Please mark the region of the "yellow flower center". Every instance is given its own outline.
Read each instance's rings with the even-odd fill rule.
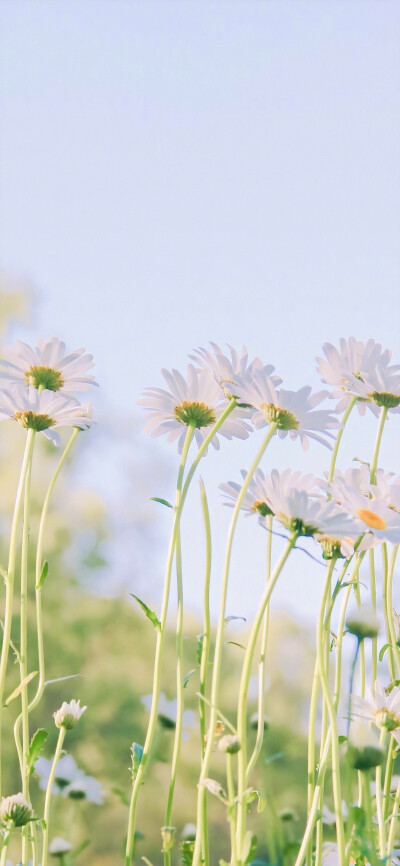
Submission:
[[[205,403],[197,401],[184,401],[180,404],[174,407],[174,412],[175,418],[181,423],[188,426],[192,426],[196,428],[206,427],[214,424],[216,420],[216,416],[212,408],[208,407]]]
[[[277,423],[278,428],[283,430],[298,429],[299,427],[299,423],[294,414],[289,411],[276,406],[273,404],[269,404],[263,403],[260,408],[266,419],[269,423]]]
[[[385,521],[378,515],[369,509],[365,509],[361,508],[356,512],[361,519],[365,524],[371,528],[376,529],[382,530],[386,529],[387,525]]]
[[[60,390],[63,386],[64,382],[63,378],[60,372],[53,368],[45,366],[31,366],[25,373],[25,379],[28,385],[35,387],[36,389],[56,391]]]

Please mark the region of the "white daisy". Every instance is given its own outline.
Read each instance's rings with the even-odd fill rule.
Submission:
[[[308,449],[308,437],[316,440],[330,448],[330,444],[326,442],[325,437],[335,438],[327,430],[340,427],[339,422],[328,410],[313,411],[315,407],[327,396],[327,392],[323,391],[312,395],[310,386],[305,386],[296,392],[283,389],[277,390],[272,380],[263,369],[255,369],[242,376],[233,377],[234,388],[241,403],[252,406],[255,410],[252,416],[252,422],[257,429],[275,421],[278,426],[278,435],[283,438],[289,433],[292,439],[300,438],[303,448]]]
[[[60,837],[55,837],[50,844],[48,849],[50,854],[56,857],[60,857],[69,851],[73,850],[73,846],[68,842]]]
[[[370,485],[366,483],[364,467],[360,469],[348,470],[344,475],[340,472],[335,473],[333,481],[329,488],[332,498],[344,513],[352,514],[357,521],[361,523],[362,531],[365,535],[359,547],[360,551],[369,549],[385,541],[395,544],[400,543],[400,512],[386,501],[375,496],[378,489],[377,485]],[[391,497],[391,489],[385,478],[381,475],[379,479],[380,488],[386,490],[385,495]],[[393,486],[394,498],[397,503],[398,488],[397,484]]]
[[[72,781],[63,791],[63,796],[76,800],[81,800],[85,799],[98,805],[102,805],[104,793],[101,785],[99,781],[93,777],[83,774],[83,776]]]
[[[392,356],[389,350],[382,351],[382,346],[371,339],[365,344],[361,341],[357,341],[353,336],[348,339],[341,338],[339,350],[330,343],[324,343],[323,350],[327,359],[317,357],[318,364],[317,369],[325,383],[336,386],[337,390],[333,390],[330,397],[340,399],[335,411],[339,413],[344,412],[353,396],[358,398],[358,407],[360,414],[365,414],[365,397],[361,387],[364,381],[374,375],[377,368],[387,369]],[[389,368],[393,371],[400,369],[396,365]],[[377,414],[376,406],[370,406],[373,410]]]
[[[351,555],[351,541],[359,536],[360,530],[356,522],[341,512],[333,501],[327,502],[313,496],[313,481],[309,475],[303,477],[286,469],[281,475],[277,470],[273,470],[270,476],[265,479],[266,500],[275,516],[288,530],[297,532],[301,535],[312,536],[321,541],[326,539],[334,549],[337,556],[336,547],[345,556]]]
[[[388,696],[386,690],[380,682],[376,679],[375,686],[375,697],[371,695],[369,699],[362,698],[357,695],[351,695],[351,711],[352,715],[369,720],[375,724],[379,729],[383,729],[392,733],[396,740],[400,743],[400,686],[395,686]]]
[[[164,693],[160,693],[158,705],[158,719],[162,727],[168,730],[173,730],[176,728],[177,714],[177,701],[173,700],[169,701],[166,697]],[[183,733],[182,735],[183,739],[187,739],[189,735],[189,730],[196,726],[196,714],[191,710],[185,710],[182,719]],[[150,712],[152,703],[152,694],[141,697],[141,704]]]
[[[241,508],[247,512],[246,517],[256,513],[264,517],[273,513],[267,501],[269,486],[266,486],[266,477],[261,469],[257,468],[246,492]],[[282,478],[290,475],[290,484],[295,487],[300,483],[303,489],[312,489],[315,485],[316,481],[313,475],[301,476],[300,472],[291,473],[289,470],[282,474]],[[219,485],[224,494],[228,497],[228,501],[224,502],[225,505],[233,507],[237,500],[241,490],[241,485],[232,481],[227,483],[223,483]],[[246,470],[241,470],[242,477],[245,478],[247,474]]]
[[[187,381],[177,369],[170,372],[166,370],[161,371],[170,390],[151,387],[145,389],[144,398],[138,401],[151,415],[143,431],[150,432],[153,437],[166,433],[168,441],[178,440],[178,448],[181,453],[188,426],[193,426],[197,443],[201,445],[212,427],[221,416],[229,404],[227,399],[222,396],[220,387],[211,371],[205,368],[198,370],[191,363],[188,367]],[[246,439],[252,429],[243,419],[249,415],[246,410],[235,408],[212,440],[212,444],[217,450],[220,446],[218,436],[221,435],[228,439],[235,437]]]
[[[53,428],[67,426],[85,429],[91,426],[93,422],[91,404],[82,404],[74,398],[55,393],[49,390],[39,393],[33,386],[13,385],[8,389],[0,390],[0,420],[11,419],[18,421],[25,428],[41,432],[56,445],[60,443],[60,438]]]
[[[86,706],[82,707],[80,705],[80,701],[71,700],[70,702],[64,702],[58,710],[53,714],[55,725],[59,728],[63,727],[67,730],[72,730],[87,708]]]
[[[84,771],[78,768],[73,757],[67,754],[62,756],[57,763],[56,772],[52,793],[63,793],[69,784],[85,777]],[[53,762],[43,757],[39,757],[35,764],[35,772],[39,778],[39,786],[42,790],[46,790]]]
[[[222,389],[225,395],[229,399],[233,398],[230,392],[229,383],[233,383],[234,377],[245,375],[253,370],[258,369],[264,370],[265,374],[271,378],[275,385],[279,385],[282,381],[277,375],[273,375],[275,369],[273,365],[264,365],[260,358],[257,357],[249,363],[247,347],[243,347],[241,356],[233,347],[228,346],[231,357],[226,356],[221,349],[216,343],[210,342],[213,353],[203,347],[196,350],[194,355],[190,355],[191,359],[200,364],[201,367],[210,369],[213,373],[216,380]]]
[[[85,349],[79,348],[70,353],[66,353],[66,347],[65,343],[54,337],[48,340],[41,338],[37,339],[36,350],[18,339],[15,346],[8,346],[3,349],[4,358],[0,358],[0,363],[5,369],[0,371],[0,376],[14,383],[24,383],[39,388],[55,391],[87,391],[91,385],[97,384],[93,376],[85,374],[87,370],[94,366],[92,354],[84,354]]]
[[[353,376],[349,376],[348,381],[348,389],[350,394],[354,396],[358,396],[363,399],[376,416],[379,412],[379,408],[385,407],[390,411],[394,413],[400,413],[400,374],[397,367],[379,367],[367,378],[362,381]]]
[[[321,859],[322,866],[339,866],[340,862],[337,843],[332,842],[327,842],[322,844],[322,861]],[[349,862],[350,866],[353,866],[356,862],[351,856]],[[369,861],[365,860],[365,866],[370,866]]]

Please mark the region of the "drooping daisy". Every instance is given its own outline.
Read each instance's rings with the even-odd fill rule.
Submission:
[[[93,422],[91,404],[82,404],[74,398],[54,393],[48,390],[40,393],[32,386],[14,385],[0,392],[0,420],[11,419],[18,421],[25,429],[31,429],[37,432],[43,432],[46,437],[52,440],[55,445],[59,444],[60,438],[53,428],[67,426],[85,429],[91,426]]]
[[[267,502],[275,516],[283,526],[291,532],[296,531],[299,535],[312,536],[318,540],[328,542],[331,548],[331,555],[351,555],[353,547],[352,541],[360,535],[360,528],[356,521],[341,512],[333,501],[327,501],[314,497],[312,483],[309,476],[299,477],[299,473],[292,473],[289,469],[280,474],[277,470],[272,470],[270,476],[265,479],[265,486]]]
[[[226,355],[216,343],[210,342],[213,352],[201,347],[195,351],[195,355],[190,355],[191,359],[200,364],[201,367],[210,369],[213,373],[216,380],[222,389],[225,395],[228,399],[232,399],[232,394],[230,390],[230,384],[232,384],[236,376],[243,376],[256,369],[260,369],[264,370],[265,374],[270,377],[276,386],[280,384],[282,380],[276,375],[274,375],[274,365],[264,365],[260,358],[256,357],[249,363],[247,347],[243,347],[241,356],[233,347],[229,346],[230,354],[230,358]]]
[[[330,396],[340,400],[335,410],[339,413],[345,411],[352,397],[358,397],[357,404],[360,414],[365,414],[365,398],[361,386],[369,377],[374,375],[377,368],[387,369],[393,354],[388,350],[382,351],[382,346],[371,338],[366,344],[351,337],[347,339],[341,338],[339,349],[329,343],[325,343],[322,348],[326,358],[317,357],[318,364],[317,369],[321,376],[322,381],[335,387]],[[398,367],[392,365],[391,370],[396,371]]]
[[[310,386],[305,386],[296,392],[283,389],[277,390],[272,380],[263,369],[255,369],[242,376],[233,377],[234,388],[241,403],[252,406],[254,410],[251,420],[256,428],[260,428],[272,422],[277,423],[279,437],[285,437],[288,433],[292,439],[300,438],[303,448],[308,449],[308,439],[311,438],[331,448],[325,437],[334,438],[328,430],[340,427],[338,420],[327,410],[315,410],[315,408],[327,395],[326,390],[312,395]]]
[[[359,547],[360,551],[369,549],[385,541],[395,544],[400,543],[400,513],[396,507],[392,507],[383,499],[378,498],[373,494],[377,489],[377,485],[367,485],[364,471],[359,469],[355,469],[346,474],[335,473],[333,481],[329,488],[332,498],[343,512],[354,516],[357,521],[361,522],[364,537]],[[380,477],[381,486],[386,485],[386,481]],[[395,497],[397,494],[397,485],[395,485]],[[390,488],[386,495],[390,496]],[[351,479],[354,484],[349,484]]]
[[[187,427],[192,425],[197,443],[200,446],[213,426],[228,406],[228,401],[221,393],[221,389],[210,370],[205,368],[199,370],[189,363],[186,380],[178,370],[169,371],[163,370],[163,375],[170,390],[151,387],[145,389],[143,398],[137,402],[150,412],[150,418],[143,430],[155,437],[166,433],[168,441],[178,440],[178,448],[180,453],[186,436]],[[246,439],[253,428],[243,420],[249,415],[246,410],[235,408],[211,441],[215,449],[221,447],[217,436],[221,435],[228,439],[235,437]]]
[[[166,697],[164,693],[160,693],[158,705],[158,719],[162,727],[168,730],[173,730],[176,728],[177,714],[177,701],[173,700],[169,701]],[[189,731],[196,725],[196,714],[191,710],[185,710],[182,717],[183,733],[182,735],[183,739],[187,739],[189,735]],[[148,694],[141,698],[142,705],[149,711],[151,710],[152,700],[152,695]]]
[[[4,358],[0,358],[0,364],[5,368],[0,370],[0,376],[14,383],[23,383],[31,386],[56,392],[61,390],[69,392],[89,390],[90,386],[97,384],[93,376],[85,374],[87,370],[93,367],[93,355],[85,354],[85,349],[79,348],[70,353],[66,353],[66,347],[65,343],[54,337],[48,340],[41,338],[37,339],[36,350],[18,339],[15,346],[8,346],[3,349]]]
[[[375,696],[368,699],[362,698],[357,695],[351,694],[351,711],[352,715],[372,721],[379,729],[383,729],[392,733],[396,740],[400,743],[400,686],[395,686],[388,696],[386,690],[380,682],[376,679],[375,686]]]
[[[266,484],[266,477],[261,469],[257,468],[246,492],[241,508],[247,512],[246,517],[256,513],[264,517],[273,514],[270,506],[267,501],[269,488]],[[315,479],[313,475],[302,476],[300,472],[291,473],[289,469],[282,473],[283,484],[286,476],[290,475],[290,484],[295,487],[301,483],[302,489],[310,490],[315,487]],[[229,499],[223,504],[233,507],[237,500],[241,490],[241,485],[232,481],[227,483],[223,483],[218,486]],[[247,475],[246,470],[241,470],[241,474],[244,479]]]

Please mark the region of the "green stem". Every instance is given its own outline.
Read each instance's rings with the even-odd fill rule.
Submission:
[[[364,550],[361,554],[357,554],[353,569],[349,578],[349,584],[346,589],[340,613],[336,641],[336,659],[335,682],[335,690],[334,705],[337,712],[340,698],[341,686],[342,660],[342,649],[347,609],[351,591],[358,577],[360,567],[365,554]]]
[[[370,576],[370,587],[371,605],[376,615],[377,609],[376,582],[375,567],[374,549],[372,548],[369,552]],[[375,683],[377,678],[378,656],[378,645],[377,636],[372,639],[372,646],[371,650],[372,658],[372,693],[375,694]]]
[[[204,610],[203,635],[201,649],[200,676],[200,697],[199,704],[201,745],[201,755],[204,756],[206,741],[206,705],[204,699],[207,695],[207,685],[210,649],[211,626],[210,615],[210,597],[209,599],[212,556],[212,545],[210,517],[206,493],[203,481],[200,479],[200,490],[205,532],[206,554],[204,588]],[[207,812],[207,798],[203,799],[202,830],[203,835],[202,844],[202,861],[205,866],[209,866],[209,846]]]
[[[324,645],[324,614],[331,586],[331,576],[336,560],[332,560],[328,566],[326,583],[322,601],[318,627],[317,644],[317,650],[320,678],[329,717],[331,731],[332,753],[332,781],[336,819],[339,866],[346,866],[345,842],[342,811],[342,803],[340,773],[340,757],[336,713],[330,690],[328,675],[325,668]]]
[[[357,637],[356,647],[350,672],[349,686],[348,703],[347,733],[347,737],[349,737],[349,733],[351,718],[351,698],[353,693],[353,689],[354,679],[357,661],[361,643],[360,639]]]
[[[379,424],[376,439],[374,452],[372,461],[370,469],[370,484],[376,484],[376,475],[378,463],[379,454],[383,431],[388,412],[388,407],[382,407],[381,411]]]
[[[302,839],[301,845],[295,862],[294,866],[301,866],[306,855],[306,852],[309,845],[319,808],[321,792],[324,781],[330,751],[331,731],[329,730],[326,738],[324,752],[320,764],[317,781],[315,786],[313,798],[309,812],[307,823]]]
[[[342,424],[338,432],[335,444],[333,448],[329,472],[328,479],[329,484],[333,479],[339,447],[346,423],[357,400],[354,396],[350,401],[346,410],[343,416]]]
[[[15,502],[11,531],[6,586],[5,615],[3,631],[3,639],[0,666],[0,797],[1,795],[1,739],[5,681],[10,644],[13,602],[18,526],[22,500],[25,486],[25,480],[32,452],[34,441],[34,430],[28,429],[25,448]]]
[[[400,780],[399,780],[396,791],[389,828],[387,851],[388,863],[391,862],[395,838],[396,829],[397,825],[397,821],[399,813],[400,799]]]
[[[382,799],[382,770],[381,765],[376,767],[375,781],[376,779],[376,805],[378,821],[379,839],[379,848],[381,857],[385,857],[386,841],[386,831],[384,813],[384,809]],[[380,744],[383,749],[386,737],[386,731],[382,728],[380,736]]]
[[[41,866],[47,866],[49,835],[49,829],[50,809],[52,792],[57,766],[61,753],[66,733],[66,729],[62,726],[59,730],[59,734],[55,753],[48,781],[45,798],[44,816],[43,835],[43,845]]]
[[[242,849],[246,828],[247,806],[245,795],[246,782],[247,754],[246,728],[247,724],[247,697],[253,659],[258,635],[272,591],[283,568],[298,538],[298,533],[294,532],[290,537],[286,546],[271,576],[256,614],[250,633],[244,658],[238,697],[238,711],[237,732],[241,747],[238,756],[238,809],[237,832],[237,847],[239,863],[241,863]]]
[[[225,617],[226,601],[233,539],[241,506],[255,471],[269,443],[276,431],[277,423],[272,423],[251,467],[246,476],[234,508],[228,535],[223,575],[219,618],[217,628],[213,667],[213,673],[211,689],[211,707],[207,742],[201,769],[198,789],[197,812],[197,831],[193,857],[192,866],[199,866],[201,854],[202,825],[204,812],[204,800],[206,796],[206,789],[202,783],[207,777],[212,754],[217,714],[219,687],[220,683]]]
[[[7,859],[7,855],[9,843],[11,836],[12,831],[10,830],[6,830],[5,833],[1,855],[0,862],[0,866],[6,866]]]
[[[176,546],[175,550],[176,560],[178,607],[177,613],[176,636],[176,652],[177,656],[176,675],[177,705],[176,726],[175,728],[170,781],[165,820],[165,826],[170,827],[172,824],[172,813],[174,794],[178,764],[179,760],[182,734],[184,702],[183,681],[184,676],[183,669],[183,592],[182,569],[182,560],[180,536],[179,528],[176,535]],[[171,847],[169,844],[163,849],[164,857],[164,866],[171,866]]]
[[[158,705],[161,683],[161,668],[164,642],[167,623],[167,619],[170,591],[172,567],[177,539],[180,525],[180,518],[183,505],[181,493],[186,462],[189,449],[194,433],[194,428],[189,425],[182,452],[178,474],[176,490],[174,519],[167,560],[161,615],[161,624],[157,632],[153,679],[152,702],[148,727],[143,752],[142,759],[133,784],[129,812],[125,862],[126,866],[130,866],[132,860],[135,828],[137,803],[140,787],[143,782],[156,729]]]
[[[385,826],[388,819],[391,791],[391,786],[394,763],[396,755],[395,746],[392,737],[390,737],[385,771],[384,788],[383,817]]]
[[[390,637],[390,643],[392,648],[397,671],[397,678],[400,678],[400,650],[397,642],[397,638],[393,621],[393,585],[395,564],[400,544],[398,544],[393,547],[390,563],[387,574],[386,597],[387,621]]]
[[[370,850],[369,855],[371,866],[379,866],[379,862],[376,851],[375,832],[373,821],[371,805],[371,796],[369,784],[369,774],[366,772],[362,772],[362,780],[363,802],[366,819],[366,828],[369,839],[369,846]]]
[[[383,578],[383,606],[385,623],[386,639],[389,645],[388,650],[388,660],[391,679],[393,681],[396,679],[394,655],[396,642],[394,631],[392,612],[392,603],[390,598],[390,611],[389,608],[389,602],[388,581],[389,571],[387,545],[385,541],[381,546],[382,550]]]
[[[36,692],[29,704],[28,710],[29,714],[34,710],[41,700],[45,686],[45,662],[42,606],[42,587],[40,582],[43,566],[43,546],[46,521],[51,497],[58,477],[62,467],[78,435],[81,431],[80,428],[74,428],[73,432],[63,452],[50,482],[43,504],[39,527],[36,555],[35,576],[36,610],[36,618],[38,649],[39,680]],[[21,713],[16,720],[14,730],[17,742],[19,738],[19,729],[22,719]]]
[[[236,818],[235,791],[233,773],[233,758],[232,754],[226,753],[226,760],[227,789],[228,797],[228,803],[227,807],[228,813],[228,820],[230,827],[231,855],[230,866],[237,866],[236,833]]]
[[[265,694],[265,678],[266,658],[268,634],[269,620],[269,606],[267,606],[263,622],[260,654],[258,684],[258,708],[257,731],[255,746],[247,767],[246,776],[247,780],[250,778],[260,754],[264,737],[264,716]],[[267,587],[271,574],[272,546],[272,535],[273,517],[269,516],[266,521],[267,529],[267,562],[266,583]]]

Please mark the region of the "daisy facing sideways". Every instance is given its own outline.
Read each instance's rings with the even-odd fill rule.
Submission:
[[[67,392],[84,391],[97,384],[93,376],[87,374],[87,370],[93,367],[93,355],[85,354],[85,349],[79,348],[67,354],[65,343],[54,337],[48,340],[38,338],[35,350],[21,340],[16,340],[15,346],[8,346],[3,349],[4,357],[0,359],[0,364],[4,369],[0,369],[0,377],[12,383],[28,384],[37,389],[49,390],[56,392],[62,390]]]
[[[363,718],[374,723],[378,728],[391,732],[398,743],[400,744],[400,686],[395,686],[388,696],[386,690],[380,682],[376,679],[375,686],[375,697],[371,695],[369,700],[353,694],[351,696],[351,710],[352,716]]]
[[[37,432],[41,432],[57,446],[60,442],[60,438],[53,428],[66,426],[85,429],[91,426],[93,421],[91,404],[82,404],[74,398],[48,391],[39,392],[31,386],[15,385],[0,392],[0,420],[10,419],[18,421],[25,429],[31,429]]]
[[[363,388],[363,383],[375,375],[378,369],[397,371],[399,367],[393,365],[389,367],[392,354],[390,350],[383,350],[381,345],[370,338],[365,344],[354,337],[346,339],[342,338],[338,348],[329,343],[325,343],[322,348],[326,358],[317,357],[317,370],[320,374],[323,382],[335,387],[330,396],[339,400],[336,410],[339,414],[346,410],[351,399],[356,397],[359,414],[365,414],[366,404]],[[369,406],[375,414],[378,414],[377,406]]]

